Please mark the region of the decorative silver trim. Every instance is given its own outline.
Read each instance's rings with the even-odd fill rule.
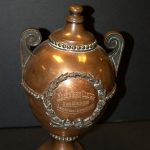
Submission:
[[[104,41],[107,48],[114,50],[111,52],[110,51],[109,58],[113,64],[116,72],[116,76],[117,74],[121,58],[123,52],[124,44],[124,40],[121,34],[120,34],[116,32],[108,32],[105,36],[105,41]]]
[[[56,135],[51,133],[50,134],[53,138],[57,140],[62,141],[68,142],[76,140],[78,137],[78,136],[69,137]]]
[[[107,100],[112,98],[116,91],[116,83],[110,93],[107,94],[106,99]]]
[[[40,94],[36,92],[31,88],[28,86],[26,82],[22,79],[21,85],[23,86],[26,91],[36,99],[40,101],[44,99],[44,95],[42,94]]]
[[[58,42],[54,40],[51,38],[49,40],[49,45],[55,48],[66,51],[81,52],[90,51],[95,49],[97,45],[97,42],[95,41],[92,43],[84,45],[73,45],[62,42]]]
[[[27,92],[31,95],[36,99],[40,101],[44,99],[44,94],[40,94],[36,92],[28,86],[24,80],[22,80],[21,84]],[[107,100],[112,98],[115,93],[116,89],[116,83],[115,85],[110,93],[107,94],[106,98]]]
[[[116,86],[113,89],[111,93],[109,93],[106,97],[106,90],[105,90],[101,81],[102,80],[97,80],[91,75],[87,73],[83,72],[70,72],[72,73],[68,73],[62,74],[57,78],[51,82],[47,90],[45,91],[41,94],[39,94],[32,89],[22,80],[22,84],[26,91],[30,94],[36,99],[38,100],[42,100],[42,102],[46,110],[46,114],[50,117],[51,120],[50,125],[53,127],[57,127],[66,129],[70,127],[83,128],[87,127],[93,124],[93,122],[97,117],[100,113],[106,103],[107,100],[112,97],[115,92]],[[70,78],[78,78],[86,80],[89,82],[94,86],[97,91],[99,99],[96,107],[91,116],[90,116],[86,118],[78,118],[74,120],[64,119],[60,119],[62,118],[58,117],[54,110],[53,111],[51,100],[53,95],[53,91],[58,87],[60,83]]]
[[[101,80],[95,80],[94,77],[89,74],[82,72],[73,72],[71,73],[67,73],[63,74],[51,82],[50,86],[48,88],[47,92],[45,93],[46,97],[44,98],[43,103],[47,111],[47,115],[49,115],[51,119],[50,125],[54,127],[58,127],[66,129],[70,127],[82,128],[87,127],[93,124],[93,122],[99,114],[106,102],[105,96],[106,92],[106,91],[103,87]],[[98,93],[99,100],[95,109],[91,115],[91,116],[88,117],[84,119],[82,118],[78,118],[74,120],[64,119],[62,119],[56,115],[55,111],[53,110],[52,105],[50,101],[51,100],[53,95],[53,91],[58,87],[60,83],[70,78],[77,78],[84,79],[88,81],[94,86]]]
[[[22,73],[23,75],[23,71],[26,64],[30,57],[34,55],[31,50],[30,47],[34,46],[32,47],[34,47],[40,44],[42,39],[41,35],[39,31],[40,30],[34,29],[26,29],[21,35],[20,42],[20,46],[21,52],[20,50],[21,56],[21,61],[22,69]]]

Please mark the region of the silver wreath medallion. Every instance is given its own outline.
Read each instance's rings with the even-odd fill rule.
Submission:
[[[48,88],[48,89],[44,95],[43,103],[45,107],[47,112],[46,113],[51,119],[50,125],[54,127],[57,127],[66,129],[69,127],[73,127],[80,128],[87,127],[93,124],[93,122],[100,113],[100,112],[104,106],[106,102],[106,91],[103,87],[101,80],[96,80],[92,75],[82,72],[73,72],[71,73],[66,73],[61,75],[53,81],[51,83]],[[78,118],[74,120],[67,119],[63,119],[57,116],[57,115],[53,109],[52,102],[52,98],[54,90],[58,87],[60,83],[71,78],[75,78],[82,79],[86,80],[92,84],[97,91],[99,100],[98,101],[97,105],[91,116],[90,116],[86,118]]]

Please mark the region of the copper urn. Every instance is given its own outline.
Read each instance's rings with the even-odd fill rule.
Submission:
[[[35,116],[49,132],[53,140],[42,145],[39,149],[42,150],[54,149],[58,150],[63,149],[69,150],[82,149],[80,145],[76,140],[80,134],[86,131],[89,127],[93,125],[98,118],[100,118],[102,111],[108,100],[112,97],[115,92],[116,88],[115,80],[117,73],[121,57],[124,44],[123,36],[116,32],[108,32],[105,36],[105,45],[113,51],[107,54],[103,48],[97,44],[97,42],[93,34],[85,30],[83,23],[83,17],[82,15],[83,7],[79,5],[73,5],[69,7],[70,14],[67,18],[65,26],[62,28],[57,30],[50,35],[48,39],[40,44],[41,40],[41,35],[38,29],[28,29],[23,32],[21,36],[21,53],[22,75],[22,85],[24,88],[28,97],[30,105]],[[31,47],[36,47],[32,53]]]

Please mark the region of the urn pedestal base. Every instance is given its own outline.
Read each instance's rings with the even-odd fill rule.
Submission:
[[[83,150],[83,148],[79,142],[75,141],[71,142],[59,141],[53,139],[51,140],[50,140],[46,142],[42,145],[40,146],[38,150]]]

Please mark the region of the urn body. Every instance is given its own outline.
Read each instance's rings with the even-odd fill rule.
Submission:
[[[118,32],[110,32],[105,35],[105,45],[114,50],[108,55],[103,48],[97,44],[97,42],[93,34],[85,30],[83,24],[82,7],[78,5],[71,5],[70,10],[71,14],[67,17],[66,25],[62,28],[52,33],[47,40],[40,44],[41,38],[40,32],[35,29],[27,29],[22,33],[21,42],[21,51],[22,73],[22,84],[25,89],[29,99],[29,103],[35,116],[56,140],[67,141],[73,141],[81,134],[87,130],[102,114],[104,108],[108,100],[112,97],[115,92],[116,88],[115,80],[123,48],[123,38]],[[36,45],[36,47],[33,52],[29,48]]]

